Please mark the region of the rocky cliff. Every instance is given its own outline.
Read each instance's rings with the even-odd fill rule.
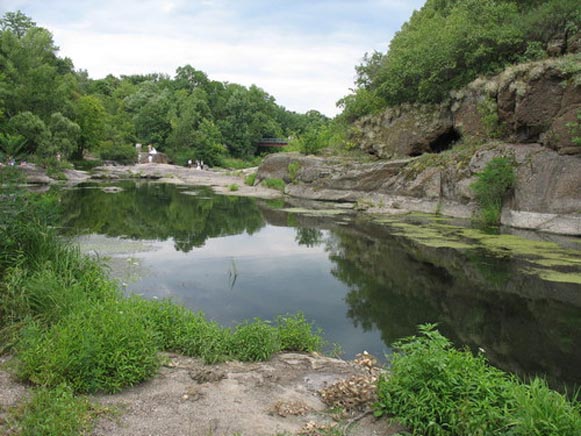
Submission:
[[[470,186],[489,161],[497,156],[509,156],[515,162],[517,178],[516,184],[505,200],[501,222],[506,225],[563,234],[581,235],[581,145],[577,145],[581,130],[581,54],[574,54],[559,58],[513,66],[495,77],[476,80],[464,89],[452,93],[448,100],[438,105],[410,105],[390,108],[379,114],[361,119],[354,126],[354,140],[363,150],[380,158],[374,163],[357,163],[337,158],[324,158],[294,154],[279,154],[268,157],[258,171],[257,183],[266,178],[282,178],[287,182],[286,193],[293,196],[317,200],[352,202],[360,208],[383,213],[401,213],[417,211],[469,218],[475,211],[474,195]]]
[[[574,143],[574,136],[581,136],[578,117],[581,113],[581,53],[512,66],[497,76],[477,79],[462,90],[452,92],[447,100],[438,105],[405,105],[387,109],[380,114],[364,117],[355,123],[353,139],[364,151],[386,159],[410,156],[417,156],[428,152],[437,153],[450,148],[461,139],[469,140],[498,139],[512,143],[538,143],[565,155],[581,155],[581,147]]]

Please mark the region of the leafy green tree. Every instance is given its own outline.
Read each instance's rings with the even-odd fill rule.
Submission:
[[[45,154],[53,154],[60,153],[65,157],[70,157],[78,148],[78,143],[81,133],[81,129],[79,125],[58,112],[51,115],[49,127],[51,132],[51,149],[45,151]]]
[[[20,38],[24,36],[28,30],[36,26],[36,23],[34,22],[27,16],[20,11],[14,12],[7,12],[0,20],[0,31],[10,31]]]
[[[27,139],[20,135],[13,135],[2,133],[0,133],[0,161],[3,160],[9,161],[11,159],[20,159],[23,155],[24,148],[26,144]]]
[[[92,149],[98,146],[103,137],[106,117],[106,112],[99,98],[90,95],[81,97],[76,101],[75,112],[75,120],[81,129],[77,148],[74,154],[74,158],[82,159],[84,151]]]
[[[11,118],[8,123],[9,131],[13,132],[13,134],[23,136],[26,140],[26,146],[25,151],[30,154],[49,146],[50,138],[50,131],[40,117],[28,111],[24,112],[21,112]]]

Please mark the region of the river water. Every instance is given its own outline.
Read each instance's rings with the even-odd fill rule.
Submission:
[[[485,353],[492,364],[523,376],[537,374],[545,377],[555,386],[581,386],[581,243],[579,239],[503,230],[498,234],[485,233],[461,222],[436,217],[413,215],[395,219],[367,219],[346,210],[328,208],[316,211],[292,207],[281,201],[268,201],[214,194],[208,189],[148,183],[120,182],[112,185],[84,185],[61,192],[64,230],[79,239],[83,251],[103,256],[128,293],[137,293],[149,298],[170,297],[228,327],[254,317],[273,319],[282,314],[301,312],[323,332],[329,348],[340,348],[347,359],[364,350],[381,358],[390,353],[394,340],[417,333],[417,324],[438,323],[440,331],[458,345]]]

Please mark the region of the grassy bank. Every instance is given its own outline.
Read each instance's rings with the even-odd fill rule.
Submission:
[[[84,394],[117,392],[155,376],[162,362],[164,352],[175,352],[213,363],[230,360],[251,361],[267,360],[278,351],[313,351],[321,348],[321,336],[302,315],[282,316],[271,322],[255,319],[244,322],[234,328],[225,328],[169,300],[154,301],[124,296],[115,282],[109,279],[99,261],[82,255],[77,247],[63,240],[55,227],[58,201],[49,195],[33,196],[15,188],[18,175],[0,172],[3,182],[0,193],[0,348],[14,356],[11,362],[12,370],[21,380],[34,385],[31,399],[13,412],[7,423],[0,423],[0,430],[14,431],[23,435],[76,435],[89,431],[93,418],[103,413],[103,409],[89,402]],[[422,326],[420,335],[397,343],[390,373],[379,380],[376,414],[396,417],[416,435],[548,435],[571,436],[581,434],[580,406],[548,388],[540,379],[524,383],[488,365],[484,356],[457,350],[431,326]]]
[[[537,379],[525,383],[489,365],[482,353],[476,356],[468,351],[459,351],[431,325],[420,326],[420,335],[405,339],[395,344],[396,350],[392,359],[391,375],[380,379],[378,386],[379,401],[376,407],[376,416],[391,415],[412,430],[413,435],[431,436],[478,435],[545,436],[573,436],[581,434],[581,406],[574,399],[571,403],[565,396],[550,389],[543,380]]]
[[[16,188],[18,173],[10,174],[2,172],[3,182],[0,196],[0,348],[14,356],[11,363],[12,369],[19,379],[37,387],[30,402],[14,414],[14,425],[25,435],[59,435],[78,434],[89,425],[92,408],[80,394],[118,391],[153,377],[162,362],[161,351],[176,352],[212,363],[230,360],[251,361],[267,360],[278,351],[314,351],[321,347],[321,336],[302,315],[282,316],[271,323],[257,319],[245,322],[232,329],[222,327],[206,318],[168,300],[151,301],[138,297],[124,297],[116,282],[108,278],[102,265],[96,260],[82,255],[77,247],[62,240],[54,226],[58,201],[49,195],[35,196]]]

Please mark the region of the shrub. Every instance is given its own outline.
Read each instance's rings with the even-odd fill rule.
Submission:
[[[238,360],[245,361],[260,361],[267,360],[275,353],[281,350],[281,345],[277,329],[263,320],[255,319],[254,321],[243,323],[236,327],[230,339],[230,351],[232,356]]]
[[[109,144],[102,147],[99,153],[102,160],[108,160],[116,162],[122,164],[127,165],[134,164],[137,159],[137,153],[135,147],[129,144],[118,145],[114,144]]]
[[[268,178],[263,181],[263,184],[268,188],[275,189],[280,191],[283,192],[285,187],[285,183],[282,179],[276,178]]]
[[[322,346],[322,334],[321,330],[313,330],[313,326],[307,321],[301,312],[293,316],[279,316],[277,319],[277,327],[281,346],[281,350],[287,351],[308,352],[319,351]]]
[[[504,195],[513,187],[516,179],[513,161],[506,157],[498,157],[492,159],[485,167],[481,173],[476,174],[477,180],[470,186],[475,194],[476,200],[480,208],[478,219],[485,225],[498,225],[500,221],[500,217]]]
[[[256,173],[252,173],[248,175],[247,175],[244,180],[244,183],[249,186],[254,186],[256,179]]]
[[[578,407],[570,403],[561,395],[551,390],[542,382],[535,380],[529,385],[525,385],[503,372],[488,365],[482,355],[474,356],[468,351],[454,350],[451,343],[436,330],[434,325],[424,325],[419,328],[421,335],[404,339],[395,344],[395,352],[391,360],[391,374],[380,378],[378,385],[378,402],[375,415],[392,414],[416,435],[434,436],[475,435],[549,435],[574,436],[581,428],[581,418]]]
[[[25,405],[17,419],[22,436],[77,436],[90,430],[91,424],[91,404],[84,398],[75,397],[71,388],[65,385],[60,385],[52,389],[40,388],[35,391],[32,397]]]
[[[103,303],[88,303],[80,307],[46,330],[36,322],[30,323],[23,331],[21,341],[17,347],[19,364],[17,372],[20,378],[43,386],[54,387],[66,382],[77,392],[118,392],[123,388],[144,381],[153,375],[159,367],[158,351],[155,334],[148,330],[139,313],[132,304],[132,300],[111,300]]]
[[[239,190],[239,185],[235,184],[230,184],[228,188],[230,192],[235,192]]]
[[[212,363],[227,360],[227,346],[229,330],[221,328],[217,323],[206,320],[203,314],[194,312],[169,300],[155,301],[149,301],[135,296],[131,302],[137,306],[149,331],[154,333],[159,348],[164,351],[178,352],[193,357],[200,357],[208,363]]]

